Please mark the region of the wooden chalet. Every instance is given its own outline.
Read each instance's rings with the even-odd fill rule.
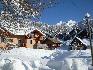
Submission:
[[[70,50],[81,50],[79,49],[86,50],[87,48],[87,43],[81,39],[77,37],[75,37],[71,42],[69,46],[70,46]]]
[[[44,34],[38,30],[36,29],[34,30],[28,34],[27,35],[23,34],[25,35],[13,35],[8,38],[8,39],[11,43],[15,44],[19,47],[33,48],[37,48],[37,46],[36,45],[40,43],[41,43],[41,42],[43,39]]]
[[[9,31],[2,27],[0,27],[0,48],[4,48],[3,49],[7,48],[8,44],[7,46],[6,38],[7,38],[12,35]]]
[[[19,35],[13,34],[7,30],[3,28],[0,27],[0,45],[2,42],[6,44],[6,43],[9,44],[17,45],[19,47],[34,48],[34,44],[35,45],[39,43],[41,43],[41,42],[43,39],[44,34],[38,30],[36,29],[29,33],[30,34],[24,35],[26,34],[22,35]]]
[[[86,39],[88,42],[89,36],[89,31],[88,33],[87,29],[84,28],[84,29],[80,31],[74,36],[73,37],[72,42],[70,44],[70,49],[77,49],[77,50],[81,49],[85,50],[88,46],[87,47],[86,42],[85,44],[83,40]]]
[[[41,43],[43,44],[47,44],[47,45],[49,49],[53,49],[59,47],[60,47],[61,42],[57,39],[53,38],[47,38]]]
[[[2,27],[0,27],[0,43],[3,42],[4,42],[5,37],[9,37],[9,36],[13,35],[13,34],[9,32],[9,31]]]
[[[46,46],[44,47],[48,46],[49,49],[51,49],[55,48],[60,47],[61,42],[58,40],[57,39],[48,37],[46,39],[46,35],[41,32],[40,30],[36,29],[35,29],[27,34],[23,33],[25,34],[14,34],[11,32],[10,32],[7,30],[3,28],[1,29],[0,30],[0,44],[2,42],[6,43],[4,44],[8,44],[11,45],[9,44],[16,45],[18,47],[24,47],[29,48],[33,48],[37,49],[38,47],[37,48],[38,44],[40,46]],[[6,41],[4,42],[4,38]]]

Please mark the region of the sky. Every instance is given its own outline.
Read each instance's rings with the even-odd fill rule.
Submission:
[[[84,18],[84,15],[88,12],[91,16],[92,18],[93,16],[93,0],[60,0],[60,2],[53,7],[48,8],[43,10],[41,14],[40,20],[41,22],[51,24],[49,25],[59,23],[60,21],[65,22],[69,21],[70,20],[74,20],[79,22],[80,21]],[[0,7],[1,9],[1,5]]]
[[[42,11],[41,18],[40,16],[40,21],[44,22],[42,23],[54,24],[58,23],[60,21],[66,22],[70,20],[74,20],[78,22],[82,20],[87,12],[88,13],[92,16],[90,17],[93,17],[93,0],[61,0],[60,3],[56,4],[56,6],[54,7],[48,8]]]

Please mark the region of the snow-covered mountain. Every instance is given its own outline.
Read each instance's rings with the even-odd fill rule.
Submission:
[[[70,20],[64,25],[67,26],[71,27],[75,25],[76,25],[76,21]]]
[[[11,22],[9,19],[9,21],[3,20],[5,19],[0,20],[0,25],[1,23],[2,27],[4,27],[10,31],[12,31],[14,33],[18,33],[18,30],[21,31],[19,33],[25,31],[23,32],[29,32],[27,31],[32,30],[36,28],[40,30],[45,33],[48,33],[54,36],[57,34],[61,33],[61,34],[65,32],[67,33],[67,32],[71,31],[76,24],[76,22],[71,20],[66,23],[67,22],[63,22],[61,21],[55,25],[50,25],[45,23],[39,22],[41,21],[37,22],[32,22],[32,21],[28,19],[24,19],[24,20],[21,18],[19,18],[18,21]],[[23,30],[24,31],[22,31],[22,30]]]
[[[8,12],[2,12],[0,18],[0,25],[5,28],[12,32],[14,35],[16,33],[21,34],[19,33],[28,34],[26,33],[36,28],[37,29],[41,30],[42,32],[47,33],[53,36],[57,36],[55,35],[64,33],[68,34],[73,28],[75,28],[77,24],[76,23],[78,22],[71,20],[70,20],[67,22],[58,21],[60,22],[54,25],[50,25],[45,23],[43,23],[39,21],[37,22],[29,20],[31,19],[24,18],[20,18],[16,19],[12,17],[12,15]]]
[[[61,20],[60,22],[55,25],[61,25],[63,22]]]

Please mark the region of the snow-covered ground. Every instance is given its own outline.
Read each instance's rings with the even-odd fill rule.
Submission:
[[[88,68],[91,63],[91,56],[90,51],[89,49],[85,50],[77,51],[79,50],[69,51],[60,49],[50,50],[38,49],[22,48],[16,48],[8,51],[4,51],[0,50],[0,70],[91,70],[89,69]]]

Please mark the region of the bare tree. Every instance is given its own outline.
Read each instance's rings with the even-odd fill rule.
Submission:
[[[88,26],[89,38],[91,51],[92,63],[91,65],[93,66],[93,52],[92,39],[92,28],[90,23],[91,17],[90,19],[90,14],[88,12],[85,16],[86,23]]]
[[[5,26],[6,23],[9,28],[10,26],[16,28],[17,28],[17,23],[24,25],[26,23],[23,21],[22,20],[30,18],[30,20],[33,20],[31,21],[39,19],[40,16],[42,11],[43,10],[50,7],[55,6],[57,4],[59,4],[57,3],[61,0],[0,0],[1,3],[3,7],[3,11],[0,16],[0,21],[4,21],[2,22],[0,22],[2,24],[3,22]],[[20,18],[22,19],[19,19]]]

